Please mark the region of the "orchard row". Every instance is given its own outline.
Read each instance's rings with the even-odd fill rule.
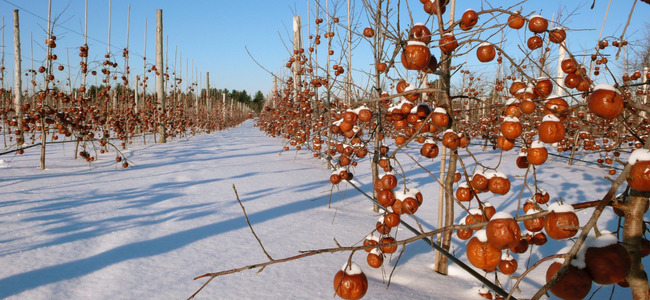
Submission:
[[[322,46],[318,18],[315,25],[317,29],[307,49],[296,48],[287,65],[294,72],[271,98],[257,121],[257,126],[269,134],[288,140],[285,149],[307,149],[328,162],[333,186],[352,178],[360,161],[368,159],[373,173],[373,197],[381,216],[376,223],[368,225],[368,236],[364,242],[369,267],[379,268],[400,244],[392,235],[406,216],[416,214],[420,206],[437,204],[444,213],[441,246],[448,251],[453,231],[465,244],[468,262],[479,270],[510,275],[518,271],[526,275],[528,267],[517,263],[516,255],[546,244],[548,238],[563,241],[571,248],[563,258],[551,264],[546,273],[547,284],[535,297],[542,295],[547,289],[564,300],[585,298],[592,289],[592,284],[630,286],[634,295],[648,295],[648,283],[640,261],[650,250],[643,218],[650,190],[649,107],[646,101],[650,75],[636,71],[631,74],[614,75],[609,56],[627,45],[626,41],[610,40],[595,41],[590,65],[582,65],[567,47],[564,40],[571,37],[571,30],[538,15],[526,15],[512,8],[498,8],[481,11],[467,9],[459,19],[448,21],[445,12],[448,3],[438,0],[422,0],[422,9],[431,16],[426,23],[411,23],[407,34],[397,33],[380,12],[398,5],[379,1],[364,10],[372,24],[354,34],[369,43],[374,52],[373,68],[365,71],[375,81],[369,91],[358,94],[361,101],[353,101],[346,89],[345,67],[322,68],[313,57]],[[547,164],[549,155],[566,156],[567,168],[577,155],[605,168],[614,179],[609,193],[593,203],[561,203],[556,196],[545,192],[541,183],[548,174],[535,171]],[[493,198],[510,193],[512,175],[500,171],[507,163],[527,171],[523,189],[531,191],[531,197],[513,212],[498,211],[489,203],[478,198]],[[367,279],[358,265],[347,263],[334,279],[334,289],[343,299],[360,299],[368,288]],[[499,41],[484,38],[491,29],[529,36],[525,45],[520,45],[528,59],[520,60],[512,49],[501,49]],[[441,195],[423,195],[408,179],[403,169],[411,164],[432,175],[432,184],[440,185]],[[496,78],[475,77],[469,69],[452,66],[452,59],[464,60],[469,54],[481,62],[497,62]],[[517,161],[504,161],[495,166],[479,161],[473,153],[480,145],[505,152],[518,150]],[[625,226],[592,232],[593,227],[603,209],[615,208]],[[581,225],[574,209],[596,207],[592,219]],[[441,160],[441,171],[425,169],[417,160]],[[548,61],[558,61],[562,79],[551,76]],[[331,56],[332,30],[325,28],[326,53]],[[549,47],[564,48],[565,57],[552,56]],[[439,273],[446,273],[446,260],[440,259],[436,267]],[[623,197],[615,198],[619,187],[628,185]],[[489,290],[481,290],[482,296],[494,296]],[[455,76],[464,77],[462,83],[450,80]],[[459,152],[474,159],[464,162]],[[507,296],[503,290],[496,291],[499,297]],[[460,50],[469,44],[472,51]],[[458,216],[461,224],[453,224]],[[410,149],[420,149],[415,155]]]
[[[121,56],[123,64],[117,62],[119,58],[109,53],[105,54],[102,61],[88,61],[90,48],[86,43],[78,47],[79,66],[77,74],[72,74],[70,65],[61,63],[57,54],[57,37],[49,26],[44,45],[47,52],[42,65],[21,73],[22,66],[18,65],[13,80],[15,85],[14,89],[1,88],[0,93],[0,134],[3,138],[4,150],[1,154],[22,154],[30,148],[41,145],[41,168],[45,168],[46,144],[51,143],[71,142],[76,143],[74,158],[80,156],[90,163],[100,154],[115,150],[117,162],[128,168],[128,163],[119,150],[124,149],[137,138],[147,143],[147,136],[153,137],[154,142],[165,142],[167,138],[183,137],[191,134],[208,133],[237,125],[251,116],[252,109],[242,103],[232,100],[224,93],[207,89],[198,94],[196,82],[188,84],[186,89],[181,88],[183,80],[174,70],[161,64],[151,65],[144,56],[144,68],[141,74],[133,76],[129,64],[129,49],[123,49]],[[18,10],[14,10],[15,35],[19,35]],[[81,78],[80,86],[72,86],[74,77]],[[2,82],[8,81],[2,65]],[[148,87],[152,80],[155,87],[154,94]],[[162,11],[158,10],[160,25],[162,22]],[[162,51],[157,51],[157,58],[162,56]],[[23,81],[27,83],[27,88],[23,88]],[[19,44],[15,44],[16,50],[20,49]],[[134,76],[136,82],[129,82]]]

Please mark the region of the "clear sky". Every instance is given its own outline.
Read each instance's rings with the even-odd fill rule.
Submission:
[[[289,57],[286,47],[290,47],[290,36],[293,15],[301,15],[305,39],[307,35],[309,6],[312,12],[311,20],[313,29],[315,1],[259,0],[226,1],[220,0],[172,1],[162,0],[111,0],[111,51],[119,65],[124,65],[120,50],[126,47],[128,10],[130,3],[129,47],[131,51],[130,65],[133,74],[141,74],[144,49],[145,23],[147,27],[147,43],[146,54],[148,63],[154,63],[155,18],[157,9],[163,9],[164,34],[167,38],[168,65],[188,81],[194,80],[204,87],[206,71],[210,73],[211,87],[244,90],[251,94],[259,90],[266,94],[272,88],[272,76],[255,63],[246,50],[266,69],[275,73],[286,72],[285,65]],[[36,68],[44,62],[48,6],[48,0],[0,0],[0,12],[4,18],[4,48],[6,71],[5,85],[12,83],[13,61],[13,9],[19,8],[20,12],[23,70],[32,68],[30,34],[33,39],[34,63]],[[589,9],[594,0],[530,0],[523,4],[518,4],[526,14],[534,11],[549,19],[560,11],[562,24],[572,30],[568,32],[568,45],[573,51],[584,52],[585,48],[594,48],[609,0],[595,0],[594,9]],[[52,15],[56,19],[54,33],[58,37],[56,52],[60,63],[67,64],[68,53],[71,66],[79,66],[78,47],[83,44],[84,18],[84,0],[53,0]],[[88,31],[91,61],[101,61],[108,48],[109,0],[89,0],[88,17]],[[619,0],[612,3],[603,36],[619,36],[623,31],[633,0]],[[631,43],[645,38],[650,25],[650,5],[639,1],[626,34]],[[520,2],[507,0],[497,1],[463,0],[457,2],[456,14],[458,18],[466,8],[508,7]],[[372,58],[365,41],[355,39],[359,44],[353,53],[353,68],[369,70]],[[408,3],[411,8],[414,22],[427,22],[428,15],[422,11],[420,0],[410,0],[401,2]],[[338,11],[333,13],[345,24],[346,0],[330,0],[330,8],[337,7]],[[509,44],[525,44],[525,33],[517,33],[507,39]],[[368,23],[367,16],[357,14],[355,25],[360,33]],[[404,8],[401,20],[403,29],[411,22]],[[468,63],[469,67],[490,68],[490,64],[481,65],[471,59]],[[353,9],[361,10],[362,0],[352,0]],[[73,74],[73,85],[78,86],[79,79]],[[339,30],[337,38],[345,35],[344,30]],[[325,6],[326,0],[320,0],[320,5]]]

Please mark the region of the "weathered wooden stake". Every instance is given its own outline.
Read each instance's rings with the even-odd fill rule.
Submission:
[[[299,61],[300,59],[300,55],[299,51],[302,46],[302,41],[301,20],[300,16],[293,16],[293,48],[295,61],[293,64],[294,93],[294,101],[296,101],[300,88],[300,74],[299,76],[300,65]]]
[[[126,53],[127,51],[125,58],[125,72],[126,80],[128,84],[126,85],[127,91],[131,81],[130,78],[129,57],[129,47],[130,27],[130,16],[131,6],[129,3],[128,7],[127,22],[126,43]]]
[[[210,87],[209,76],[209,72],[206,72],[206,89],[205,100],[208,110],[211,110],[212,108],[212,103],[210,99]]]
[[[350,0],[347,0],[347,33],[348,53],[347,60],[348,68],[346,76],[346,97],[348,106],[351,102],[352,96],[351,88],[352,90],[351,78],[352,68],[351,64],[352,52],[352,36],[351,19],[351,15]]]
[[[145,80],[146,76],[147,60],[146,55],[147,57],[147,46],[146,48],[147,42],[147,18],[145,18],[144,35],[143,59],[143,72],[142,74],[143,90],[142,92],[143,100],[146,99],[146,93],[147,81]],[[143,103],[144,105],[144,100]]]
[[[163,54],[163,14],[162,9],[157,9],[156,14],[156,61],[157,95],[158,125],[158,142],[162,143],[166,143],[166,128],[165,124],[166,120],[165,95],[164,90],[164,77]]]
[[[648,92],[648,84],[645,84],[643,87],[644,96],[643,99],[643,103],[644,105],[647,104],[648,95],[647,90]],[[644,68],[643,77],[641,77],[647,80],[648,76],[649,68],[650,67],[646,66]],[[640,114],[641,118],[647,118],[647,115],[645,111],[641,111]]]
[[[87,41],[88,9],[88,0],[85,0],[85,4],[84,23],[84,46],[88,46]],[[80,85],[86,89],[82,94],[82,95],[86,95],[88,91],[86,87],[87,77],[87,72],[82,72],[82,85]],[[84,57],[82,57],[83,64],[84,63],[87,67],[88,60],[88,56]],[[76,152],[75,154],[75,160],[76,158]]]
[[[14,77],[14,108],[16,112],[16,118],[18,122],[18,127],[20,132],[17,138],[17,147],[21,147],[24,142],[24,136],[22,128],[23,126],[23,114],[22,107],[23,103],[22,96],[21,57],[20,40],[19,17],[19,12],[16,8],[14,11],[14,70],[15,68]]]

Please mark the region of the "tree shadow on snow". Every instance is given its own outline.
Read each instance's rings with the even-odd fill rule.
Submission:
[[[227,232],[248,227],[243,215],[238,217],[177,232],[148,240],[135,242],[117,247],[92,256],[69,262],[42,268],[25,272],[0,279],[0,298],[7,297],[48,284],[80,277],[115,264],[134,259],[164,254],[186,246],[201,240],[214,237]],[[285,204],[262,211],[248,214],[249,218],[257,223],[279,218],[309,209],[320,207],[322,203],[315,201],[323,197],[315,197]],[[75,237],[64,237],[61,242],[69,242],[71,238],[89,238],[96,234],[81,232]],[[121,220],[112,220],[112,222],[121,222]]]

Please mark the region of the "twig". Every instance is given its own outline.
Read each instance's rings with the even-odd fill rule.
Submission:
[[[192,295],[188,299],[192,299],[213,279],[219,276],[236,273],[246,270],[248,270],[260,267],[265,267],[273,264],[285,262],[311,256],[322,253],[327,251],[312,251],[297,255],[280,259],[268,261],[263,263],[256,264],[250,265],[243,267],[223,271],[214,273],[207,273],[203,275],[194,278],[194,280],[209,277],[208,281],[207,281]],[[342,249],[349,250],[346,248],[334,248],[337,249]],[[341,250],[339,251],[345,251]]]
[[[555,284],[562,278],[567,271],[572,258],[580,249],[592,228],[594,227],[604,208],[615,198],[616,192],[627,176],[631,168],[631,165],[627,165],[612,184],[606,195],[600,200],[588,222],[584,226],[580,235],[570,250],[565,256],[565,260],[562,266],[554,276],[548,280],[546,284],[531,298],[533,299],[539,299]]]
[[[392,277],[395,270],[402,256],[405,251],[405,245],[404,245],[401,250],[389,275],[389,278],[386,287],[386,289],[388,289],[391,283]]]
[[[247,223],[252,233],[258,242],[263,251],[267,257],[270,261],[274,261],[274,260],[268,253],[265,249],[261,241],[256,234],[251,224],[247,215],[244,207],[238,195],[238,193],[235,184],[233,184],[233,189],[235,193],[236,197],[237,200],[241,207],[245,217]]]
[[[247,270],[258,268],[263,268],[270,265],[300,259],[311,256],[324,253],[332,253],[348,251],[355,251],[375,248],[387,246],[404,245],[414,242],[421,239],[431,245],[431,242],[428,238],[446,231],[461,229],[476,228],[484,226],[489,222],[479,222],[468,225],[453,225],[423,233],[417,233],[417,231],[406,223],[401,223],[408,229],[416,234],[415,236],[391,243],[361,246],[345,247],[327,248],[314,250],[300,251],[300,254],[293,256],[250,265],[238,268],[205,274],[194,278],[195,280],[207,277],[209,278],[189,299],[193,299],[210,281],[216,277],[241,272]],[[449,253],[444,252],[437,245],[432,244],[435,249],[450,256],[449,258],[478,279],[485,278],[472,269],[467,266],[461,261]],[[515,220],[520,221],[537,218],[548,214],[548,211],[517,217]],[[503,292],[504,297],[507,293],[489,281],[485,281],[481,280],[481,282],[487,285],[494,290]],[[586,206],[581,204],[579,208],[593,207],[597,202],[588,202]],[[368,198],[373,199],[364,192],[360,190]],[[354,188],[359,188],[355,185],[351,184]]]
[[[453,225],[445,227],[426,233],[420,233],[410,225],[402,220],[399,222],[407,229],[416,235],[415,236],[404,240],[398,243],[391,243],[393,244],[408,243],[420,240],[425,242],[445,256],[472,276],[503,296],[507,295],[507,292],[494,284],[466,264],[444,249],[431,241],[428,238],[440,233],[460,228],[468,225]],[[358,187],[351,182],[349,182],[353,187],[378,206],[379,203]],[[470,225],[477,226],[479,224],[487,225],[487,222],[479,222]],[[529,217],[534,215],[528,215],[524,217]],[[366,248],[372,248],[371,246]]]
[[[633,4],[628,17],[627,22],[624,28],[622,34],[621,32],[620,40],[623,41],[624,37],[626,31],[629,26],[632,15],[634,11],[635,6],[637,2],[637,0],[635,0]],[[616,54],[615,59],[618,59],[620,54],[620,52],[623,48],[624,47],[619,47]]]
[[[564,257],[564,254],[556,254],[541,259],[537,262],[534,264],[520,275],[514,285],[506,299],[511,299],[512,293],[517,289],[519,284],[527,274],[533,270],[547,260],[554,258],[560,258]]]
[[[252,55],[246,46],[244,47],[249,56],[258,66],[271,75],[275,78],[276,78],[281,82],[283,83],[286,82],[272,72],[268,70],[257,61]]]

